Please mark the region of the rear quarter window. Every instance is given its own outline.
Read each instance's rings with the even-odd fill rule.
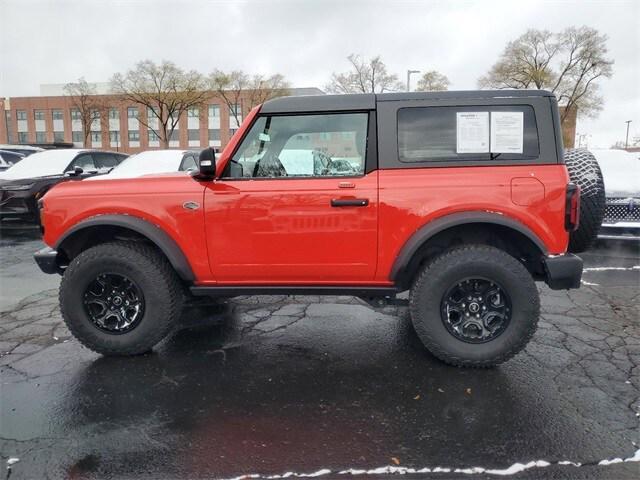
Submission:
[[[528,105],[485,106],[457,106],[409,107],[399,109],[397,117],[398,157],[401,162],[410,163],[418,162],[485,161],[490,164],[494,160],[526,160],[537,159],[540,154],[538,134],[534,109]],[[491,151],[491,115],[495,112],[522,112],[522,153]],[[482,132],[478,135],[486,138],[486,148],[480,146],[477,151],[461,152],[458,136],[458,118],[466,112],[474,112],[487,119],[488,130]]]

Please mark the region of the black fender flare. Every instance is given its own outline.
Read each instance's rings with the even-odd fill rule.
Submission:
[[[135,216],[122,214],[107,214],[105,215],[98,215],[81,221],[65,232],[61,238],[56,242],[55,249],[58,251],[65,241],[69,239],[76,234],[88,228],[99,226],[111,226],[120,227],[134,231],[145,237],[159,248],[164,254],[181,279],[188,282],[194,282],[195,276],[186,257],[176,242],[165,232],[160,228],[146,220]]]
[[[424,225],[415,232],[411,236],[404,244],[395,260],[390,273],[390,279],[396,283],[401,280],[402,274],[408,267],[414,255],[424,243],[437,234],[452,227],[466,224],[481,223],[498,225],[510,228],[526,236],[540,251],[543,256],[547,256],[547,248],[537,235],[526,226],[520,222],[503,214],[483,211],[471,211],[451,214],[438,218]]]

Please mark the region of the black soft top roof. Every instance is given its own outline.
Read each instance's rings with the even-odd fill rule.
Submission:
[[[554,94],[545,90],[506,90],[451,91],[435,92],[405,92],[374,94],[317,95],[309,96],[292,96],[273,99],[264,103],[261,110],[262,113],[274,113],[328,111],[367,110],[375,109],[376,102],[390,101],[451,99],[491,99],[495,98],[550,97]]]

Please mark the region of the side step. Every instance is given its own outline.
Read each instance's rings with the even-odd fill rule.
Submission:
[[[371,298],[394,299],[397,292],[396,287],[362,286],[312,286],[282,285],[280,286],[194,286],[190,287],[190,292],[195,296],[214,296],[229,297],[249,295],[341,295],[356,296],[362,298]]]
[[[367,296],[369,297],[362,296],[358,296],[359,299],[374,308],[381,308],[392,305],[397,306],[409,306],[409,300],[396,298],[394,294],[394,296]]]

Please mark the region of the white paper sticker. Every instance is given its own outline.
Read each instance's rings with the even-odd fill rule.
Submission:
[[[263,142],[270,142],[270,135],[269,135],[265,133],[259,133],[258,139]]]
[[[489,112],[457,112],[457,140],[456,153],[489,153]]]
[[[523,153],[523,112],[491,112],[491,153]]]

